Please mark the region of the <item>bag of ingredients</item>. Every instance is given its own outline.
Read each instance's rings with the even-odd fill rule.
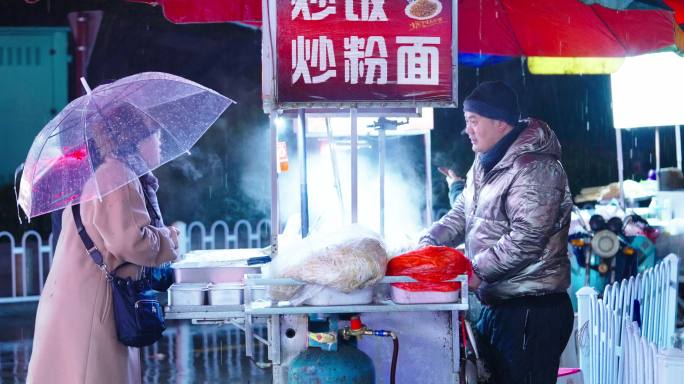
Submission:
[[[391,259],[388,264],[387,271],[387,276],[410,276],[421,283],[392,283],[392,286],[408,291],[426,291],[447,292],[460,290],[460,282],[443,283],[462,274],[472,275],[472,264],[461,251],[445,246],[428,246],[398,256]]]
[[[387,254],[384,244],[377,233],[356,225],[351,225],[332,232],[319,232],[302,239],[298,239],[282,246],[277,256],[271,263],[270,272],[271,277],[280,277],[291,278],[315,285],[333,288],[345,293],[373,285],[383,278],[387,264]],[[276,300],[290,300],[294,305],[309,298],[295,295],[301,292],[306,292],[306,286],[279,286],[275,285],[270,287],[270,296]],[[309,289],[307,296],[311,295],[313,291]]]

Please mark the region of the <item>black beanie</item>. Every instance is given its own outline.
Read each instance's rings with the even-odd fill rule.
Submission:
[[[512,126],[516,125],[520,116],[516,92],[509,86],[505,83],[500,81],[490,81],[482,83],[478,86],[468,95],[464,101],[463,106],[465,112],[473,112],[487,118],[504,121]]]

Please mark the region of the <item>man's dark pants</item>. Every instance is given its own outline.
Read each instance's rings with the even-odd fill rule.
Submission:
[[[492,374],[489,383],[551,384],[556,383],[560,357],[572,333],[574,315],[570,299],[566,292],[541,296],[520,297],[483,306],[477,326],[479,337],[478,346],[489,370]]]

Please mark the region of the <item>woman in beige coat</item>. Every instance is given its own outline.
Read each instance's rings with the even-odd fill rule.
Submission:
[[[89,256],[77,232],[71,210],[66,208],[62,218],[62,231],[58,241],[52,266],[44,286],[37,311],[32,355],[29,365],[27,382],[32,384],[125,383],[141,383],[140,349],[123,345],[117,339],[112,303],[111,288],[104,274]],[[117,276],[138,278],[142,266],[154,266],[177,259],[178,253],[178,231],[172,227],[154,228],[147,210],[141,184],[129,168],[115,157],[107,157],[94,174],[99,188],[105,183],[115,183],[119,180],[133,180],[103,197],[82,203],[81,214],[85,229],[101,252],[110,272],[126,262],[131,263],[117,270]],[[156,147],[158,156],[159,132],[149,134],[138,146],[146,162],[154,162],[155,151],[142,151],[146,147]],[[89,182],[85,188],[93,188],[95,183]]]

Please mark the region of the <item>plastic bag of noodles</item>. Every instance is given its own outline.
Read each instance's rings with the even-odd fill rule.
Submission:
[[[314,285],[333,288],[347,294],[355,290],[372,286],[384,277],[387,264],[387,252],[383,242],[378,234],[358,225],[350,225],[333,232],[318,232],[307,237],[290,242],[281,247],[277,256],[270,265],[269,277],[282,277],[296,279]],[[269,288],[270,297],[276,300],[287,300],[296,305],[309,298],[316,290],[311,286],[296,286],[274,285]]]

